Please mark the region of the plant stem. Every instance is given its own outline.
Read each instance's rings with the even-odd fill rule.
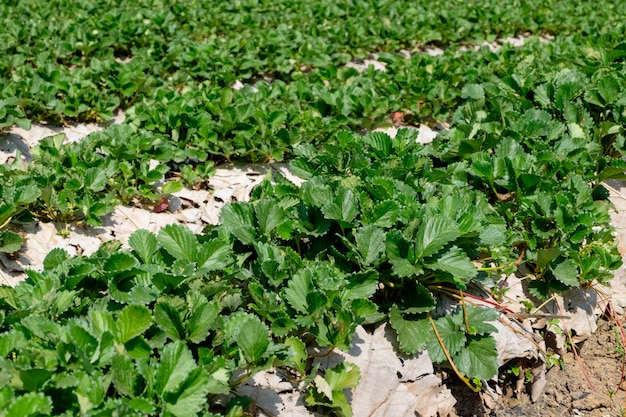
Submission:
[[[430,313],[428,313],[428,317],[435,334],[440,345],[454,372],[472,391],[476,392],[480,392],[480,388],[475,386],[470,382],[468,378],[462,375],[454,363],[452,359],[450,354],[441,338],[435,323]]]

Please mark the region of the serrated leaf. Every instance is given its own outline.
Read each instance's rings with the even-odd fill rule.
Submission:
[[[575,123],[569,123],[568,126],[569,133],[572,138],[586,138],[586,135],[584,130],[579,124]]]
[[[461,94],[461,97],[465,99],[469,98],[475,100],[484,99],[485,95],[484,89],[482,85],[476,84],[468,84],[463,87]]]
[[[183,260],[191,263],[196,261],[196,253],[198,244],[196,237],[190,229],[181,225],[175,224],[165,226],[162,230],[160,230],[157,238],[159,243],[165,248],[165,250],[177,259]]]
[[[364,136],[363,136],[362,140],[375,152],[378,157],[386,157],[391,154],[392,146],[392,140],[389,135],[383,132],[371,132]]]
[[[130,397],[135,396],[134,388],[137,372],[133,365],[132,361],[129,357],[119,354],[114,355],[111,368],[112,381],[117,391],[123,395]]]
[[[314,384],[315,384],[315,388],[319,393],[324,395],[328,400],[333,401],[333,391],[329,384],[321,375],[317,375],[313,380]]]
[[[369,214],[372,218],[372,223],[380,227],[390,227],[394,225],[397,221],[400,214],[400,209],[398,203],[394,201],[390,200],[389,201],[385,201],[375,205]]]
[[[462,374],[471,378],[476,378],[488,380],[497,375],[498,371],[498,358],[496,348],[496,341],[492,336],[486,337],[471,338],[465,347],[453,357],[455,364]]]
[[[207,401],[207,396],[209,392],[209,376],[203,368],[195,367],[188,376],[174,395],[165,395],[165,409],[173,415],[177,417],[195,417],[202,410],[203,406]]]
[[[12,231],[8,230],[0,230],[0,253],[13,253],[19,251],[23,245],[23,241],[20,235]]]
[[[398,308],[394,306],[389,313],[389,323],[396,332],[400,349],[406,354],[411,355],[423,350],[426,346],[429,339],[434,337],[434,333],[430,324],[426,317],[421,317],[417,319],[405,320],[402,316]]]
[[[154,311],[155,317],[155,321],[158,327],[165,332],[168,337],[173,340],[180,340],[185,338],[185,331],[180,314],[176,308],[166,302],[160,302],[156,304]]]
[[[499,331],[490,322],[497,321],[499,317],[498,313],[493,309],[476,307],[469,305],[466,308],[464,314],[462,309],[460,310],[460,314],[464,327],[466,322],[470,326],[469,333],[474,334],[483,335]]]
[[[123,308],[118,317],[116,322],[117,328],[117,338],[121,343],[125,343],[134,338],[144,333],[153,323],[151,314],[148,308],[142,305],[137,305],[131,304]]]
[[[77,325],[73,325],[70,329],[70,334],[74,343],[91,361],[97,358],[98,340],[85,329]]]
[[[256,241],[255,218],[253,205],[236,202],[225,205],[220,212],[220,224],[242,242],[245,244],[251,244]]]
[[[356,247],[363,260],[364,265],[370,265],[380,260],[380,255],[385,249],[385,241],[386,235],[384,231],[373,225],[366,225],[355,232]]]
[[[460,231],[458,225],[453,220],[441,215],[435,214],[424,218],[416,235],[415,242],[417,255],[423,257],[427,257],[436,253],[444,247],[448,243],[456,239],[460,236]]]
[[[41,393],[26,393],[16,398],[6,410],[6,415],[12,417],[28,417],[40,415],[49,415],[52,411],[52,402],[50,398]]]
[[[553,269],[553,273],[556,279],[562,283],[571,287],[577,287],[579,284],[578,277],[579,271],[577,266],[573,259],[567,259],[559,264]]]
[[[614,101],[620,96],[621,90],[618,80],[612,75],[608,75],[601,78],[598,82],[598,90],[603,99],[606,104],[612,103]]]
[[[396,299],[396,306],[403,314],[416,314],[428,312],[435,308],[436,302],[434,298],[428,289],[414,281],[403,285],[403,289]]]
[[[18,210],[14,203],[8,203],[0,202],[0,225],[8,224],[8,223],[12,217],[16,214]]]
[[[267,236],[279,225],[285,221],[285,215],[284,211],[276,201],[268,199],[265,199],[258,202],[255,206],[255,210],[259,231],[263,234]]]
[[[205,243],[200,246],[197,256],[198,269],[201,269],[207,271],[217,271],[222,270],[232,263],[232,252],[230,243],[228,242],[216,239]]]
[[[248,364],[256,364],[265,354],[270,344],[269,331],[265,325],[260,320],[257,316],[249,315],[233,318],[236,320],[242,320],[238,323],[237,330],[233,336],[233,338],[242,352],[245,359]]]
[[[196,364],[190,351],[183,341],[175,341],[166,345],[161,352],[161,358],[155,374],[155,379],[154,384],[156,392],[162,397],[164,393],[168,393],[176,392],[181,386],[191,372],[196,368]]]
[[[24,333],[12,330],[7,332],[3,332],[0,336],[0,357],[5,357],[12,351],[20,345],[25,339]]]
[[[387,233],[385,244],[387,258],[392,265],[393,272],[400,277],[412,276],[421,274],[424,270],[417,263],[414,254],[414,249],[411,243],[407,241],[399,230],[392,230]]]
[[[478,274],[476,268],[464,251],[457,247],[453,247],[443,253],[434,257],[424,260],[425,266],[429,267],[429,268],[450,273],[455,277],[463,278],[469,280]]]
[[[48,270],[53,269],[61,265],[68,260],[70,256],[67,251],[61,248],[54,248],[48,253],[44,259],[43,264],[44,268]]]
[[[562,252],[561,250],[554,248],[549,249],[539,249],[537,252],[537,258],[536,262],[538,267],[543,268],[547,267],[550,262],[560,256]]]
[[[327,204],[322,207],[322,211],[326,218],[338,221],[345,225],[351,225],[351,222],[356,218],[359,213],[359,207],[357,198],[352,191],[344,187],[339,187],[334,197],[332,202]]]
[[[29,204],[37,200],[41,194],[41,190],[36,184],[32,183],[28,183],[17,186],[15,192],[13,199],[13,204],[19,204],[24,205]]]
[[[167,195],[179,192],[183,189],[183,185],[181,181],[167,181],[162,187],[161,192],[165,195]]]
[[[331,187],[319,177],[315,177],[301,185],[301,192],[302,198],[305,203],[314,207],[321,207],[331,201],[333,196],[333,192]]]
[[[185,325],[187,332],[187,338],[194,343],[200,343],[207,339],[208,334],[214,323],[214,322],[218,315],[220,310],[218,305],[214,303],[201,303],[200,305],[196,306],[190,317],[186,320]]]
[[[505,228],[504,226],[500,227],[496,225],[489,225],[480,233],[479,238],[482,244],[493,246],[498,246],[502,245],[506,243],[506,236],[504,232]]]
[[[466,343],[467,339],[466,333],[456,324],[453,317],[444,316],[436,319],[435,322],[440,338],[443,342],[447,350],[450,355],[455,355],[462,350]],[[435,363],[441,363],[447,360],[447,358],[439,341],[434,334],[428,341],[426,347],[429,353],[431,360]]]
[[[300,270],[290,279],[284,292],[284,299],[297,311],[303,313],[308,313],[308,306],[307,295],[309,292],[311,285],[309,275],[307,270]]]
[[[106,261],[104,265],[104,270],[107,272],[115,273],[127,271],[138,265],[137,259],[128,252],[119,252],[111,255]]]
[[[356,365],[343,362],[333,368],[327,369],[324,378],[333,390],[342,390],[348,388],[355,388],[358,384],[360,380],[360,370]]]
[[[129,237],[128,242],[129,245],[144,263],[150,263],[151,260],[158,247],[158,242],[156,236],[151,232],[144,229],[140,229],[135,232]]]
[[[284,342],[285,346],[289,347],[290,356],[289,356],[287,364],[294,367],[297,371],[303,374],[306,372],[306,364],[308,357],[306,346],[302,340],[296,337],[288,337]]]
[[[84,180],[86,188],[93,192],[99,192],[104,189],[109,178],[107,176],[106,170],[99,167],[91,167],[86,170],[84,176]]]

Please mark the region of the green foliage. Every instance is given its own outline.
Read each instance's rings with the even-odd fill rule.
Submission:
[[[21,248],[20,223],[35,220],[97,224],[120,203],[151,205],[184,186],[203,186],[217,163],[289,161],[293,173],[306,180],[300,188],[273,171],[254,189],[251,202],[230,203],[222,210],[220,224],[197,236],[180,225],[169,225],[156,234],[141,230],[129,237],[130,252],[110,242],[88,257],[73,257],[57,248],[45,257],[43,272],[27,271],[28,279],[14,288],[0,287],[0,417],[45,415],[243,415],[250,401],[234,397],[224,410],[217,401],[258,371],[281,366],[307,389],[306,405],[330,414],[351,416],[347,392],[359,382],[359,369],[347,363],[319,374],[309,362],[308,348],[348,349],[357,326],[390,323],[404,355],[427,350],[434,363],[452,360],[463,376],[488,380],[498,373],[492,310],[465,305],[451,311],[440,294],[465,289],[473,280],[492,287],[502,272],[512,273],[521,264],[530,274],[530,293],[540,301],[567,289],[607,283],[621,261],[609,222],[606,179],[626,179],[624,126],[626,73],[622,40],[624,16],[619,4],[608,0],[605,5],[558,2],[453,2],[442,10],[427,2],[198,2],[165,5],[142,0],[136,2],[54,1],[42,8],[37,0],[0,5],[3,60],[0,64],[0,130],[38,120],[61,122],[110,119],[115,109],[126,109],[127,121],[69,144],[61,134],[42,139],[25,166],[18,151],[12,164],[0,167],[0,252],[12,254]],[[418,144],[415,130],[402,129],[394,139],[372,129],[387,123],[391,112],[400,112],[409,125],[449,119],[453,126],[428,146]],[[530,37],[523,47],[465,51],[458,46],[526,32],[560,34],[547,44]],[[376,50],[387,71],[359,72],[342,64]],[[440,57],[415,52],[407,59],[395,53],[404,47],[416,52],[416,44],[447,46]],[[16,30],[15,22],[27,19],[29,30]],[[240,79],[246,84],[238,91],[233,84]]]
[[[306,398],[307,405],[312,406],[321,406],[327,411],[343,417],[352,417],[352,411],[344,390],[350,388],[356,388],[360,379],[360,374],[359,370],[356,366],[351,364],[341,363],[334,368],[326,370],[324,377],[317,375],[313,381],[313,386],[309,391]]]

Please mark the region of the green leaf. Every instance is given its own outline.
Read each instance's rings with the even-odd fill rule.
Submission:
[[[260,320],[257,316],[246,314],[232,319],[238,320],[237,329],[233,335],[233,338],[239,347],[245,359],[248,364],[256,364],[265,354],[270,344],[269,331],[265,325]]]
[[[258,202],[255,206],[255,210],[259,231],[263,234],[267,236],[279,225],[285,221],[285,215],[284,211],[280,206],[276,200],[265,199]]]
[[[43,262],[44,268],[48,270],[53,269],[61,265],[65,262],[70,258],[68,252],[61,248],[54,248],[45,257]]]
[[[620,96],[621,90],[618,80],[612,75],[607,76],[603,77],[598,81],[598,90],[604,101],[607,104],[611,103],[616,100]]]
[[[465,99],[469,98],[475,100],[484,99],[485,95],[484,89],[482,85],[476,84],[468,84],[463,87],[461,94],[461,97]]]
[[[216,239],[203,243],[198,252],[197,258],[198,268],[207,271],[218,271],[222,270],[232,263],[233,259],[231,245],[229,242]]]
[[[305,203],[314,207],[322,207],[333,199],[333,190],[321,177],[314,177],[302,185],[301,192],[302,198]]]
[[[562,283],[571,287],[577,287],[579,284],[578,277],[579,271],[577,266],[573,259],[567,259],[556,266],[553,270],[554,276],[558,280]]]
[[[497,321],[499,317],[498,313],[493,309],[476,307],[469,305],[467,305],[464,314],[461,308],[460,311],[460,318],[463,319],[463,326],[465,326],[465,321],[470,327],[468,333],[482,335],[493,333],[498,331],[496,327],[489,323],[490,322]],[[462,315],[465,314],[465,317]]]
[[[22,246],[23,241],[20,235],[12,231],[8,230],[0,230],[0,253],[13,253],[19,251]]]
[[[415,281],[404,283],[401,293],[396,297],[396,307],[404,314],[416,314],[428,312],[435,308],[436,302],[429,290]]]
[[[504,226],[500,227],[497,225],[489,225],[480,233],[479,238],[482,244],[493,246],[498,246],[502,245],[506,243],[506,236],[504,232],[505,228]]]
[[[289,347],[289,348],[291,354],[286,362],[289,366],[293,366],[296,370],[302,374],[306,373],[306,368],[308,356],[305,343],[300,339],[296,337],[288,337],[284,342],[285,346]]]
[[[136,266],[138,263],[137,259],[128,252],[119,252],[111,255],[106,261],[103,269],[107,272],[116,273],[124,272],[129,270]]]
[[[322,211],[326,218],[338,221],[345,226],[351,226],[351,222],[356,218],[359,213],[358,201],[352,191],[344,187],[340,186],[337,191],[332,202],[327,204],[322,207]]]
[[[308,306],[307,295],[310,290],[311,284],[308,271],[306,270],[300,270],[288,281],[287,287],[284,291],[284,299],[297,311],[303,313],[308,313]]]
[[[13,199],[13,203],[17,205],[26,205],[32,203],[37,200],[41,194],[41,190],[34,182],[28,182],[30,183],[22,184],[16,187],[15,193]]]
[[[453,357],[454,362],[461,373],[471,378],[476,378],[488,380],[497,375],[498,371],[498,358],[496,348],[496,341],[492,336],[484,337],[470,338],[469,342],[458,354]]]
[[[150,263],[154,254],[158,247],[158,242],[156,236],[151,232],[144,229],[140,229],[135,232],[129,237],[128,244],[135,252],[144,263]]]
[[[316,390],[325,397],[332,402],[333,400],[333,393],[332,389],[329,384],[321,375],[317,375],[313,380]],[[324,405],[328,402],[324,401],[325,402],[321,402],[309,403],[309,405],[313,405],[320,404]]]
[[[251,244],[256,241],[255,218],[253,205],[246,203],[235,202],[225,205],[220,212],[220,222],[223,227],[231,233],[243,243],[246,244]]]
[[[132,361],[129,357],[116,353],[113,359],[111,367],[112,381],[117,391],[123,395],[129,397],[133,397],[135,394],[135,381],[137,373]]]
[[[171,340],[180,340],[185,338],[185,330],[183,326],[180,314],[176,308],[166,302],[160,302],[156,304],[154,311],[156,324],[160,327]]]
[[[450,273],[455,277],[463,278],[469,280],[478,274],[476,268],[464,251],[457,247],[453,247],[443,253],[434,257],[424,260],[425,265],[430,268]]]
[[[196,254],[198,243],[196,237],[191,230],[181,225],[175,224],[168,225],[159,231],[158,238],[159,243],[173,256],[177,259],[183,260],[191,263],[196,261]]]
[[[162,187],[161,192],[166,195],[167,195],[179,192],[183,189],[183,185],[181,181],[169,181],[165,183]]]
[[[86,170],[84,175],[84,179],[86,188],[93,192],[99,192],[103,190],[106,186],[108,179],[109,179],[105,170],[101,168],[91,167]]]
[[[388,200],[376,204],[373,208],[369,214],[372,218],[372,223],[380,227],[392,227],[397,221],[400,214],[400,208],[397,202],[392,200]]]
[[[118,317],[117,322],[117,338],[121,343],[125,343],[134,338],[144,333],[153,324],[152,316],[149,309],[142,305],[137,305],[131,304],[123,308]]]
[[[427,257],[438,252],[448,243],[454,240],[460,236],[460,231],[458,225],[453,220],[441,215],[436,214],[424,218],[416,235],[415,242],[417,255],[423,257]]]
[[[404,277],[418,275],[422,273],[423,269],[418,265],[414,255],[414,248],[412,244],[406,240],[400,231],[395,229],[390,231],[386,234],[386,240],[385,244],[387,257],[392,265],[393,272],[400,277]]]
[[[332,390],[342,390],[348,388],[355,388],[358,384],[360,380],[360,372],[358,366],[348,363],[342,362],[333,368],[327,369],[324,378],[328,383]]]
[[[396,332],[400,349],[406,354],[411,355],[416,353],[422,350],[426,347],[428,340],[435,337],[433,330],[429,321],[425,316],[410,320],[405,320],[397,307],[393,306],[389,313],[389,323]]]
[[[462,327],[458,325],[458,317],[464,313],[457,311],[456,316],[445,316],[437,318],[435,321],[439,335],[445,346],[449,354],[454,356],[464,348],[467,340],[467,336]],[[427,342],[427,348],[431,360],[435,363],[442,363],[448,359],[444,352],[438,339],[433,335]]]
[[[12,351],[22,344],[24,340],[25,342],[24,333],[13,330],[1,333],[0,336],[0,357],[5,357]]]
[[[161,352],[161,359],[155,374],[155,389],[158,394],[162,396],[166,393],[173,393],[179,390],[182,384],[197,366],[190,351],[183,341],[175,341],[166,345]]]
[[[220,311],[219,306],[215,303],[201,303],[200,305],[196,306],[189,318],[185,323],[188,335],[187,338],[194,343],[202,343],[208,336],[208,334],[214,323]]]
[[[52,370],[37,368],[21,369],[17,372],[17,376],[12,383],[15,387],[25,391],[30,391],[32,392],[40,390],[50,379],[55,372]]]
[[[536,263],[540,268],[544,268],[548,266],[552,260],[556,259],[557,257],[561,255],[562,251],[553,247],[552,249],[539,249],[537,252],[537,258]]]
[[[52,402],[50,398],[40,393],[27,393],[16,398],[6,410],[6,415],[12,417],[25,417],[43,415],[49,415],[52,411]]]
[[[374,263],[378,263],[381,259],[381,254],[385,249],[385,245],[386,233],[379,228],[373,225],[367,225],[355,231],[356,246],[363,261],[364,265],[370,265]]]
[[[383,132],[371,132],[364,136],[363,136],[362,140],[375,152],[377,156],[381,158],[389,156],[391,152],[392,148],[392,140],[389,135]]]
[[[197,416],[207,402],[207,396],[209,392],[209,377],[206,371],[199,367],[195,367],[181,385],[175,394],[169,394],[165,396],[165,409],[177,417],[193,417]]]
[[[568,126],[569,133],[572,138],[586,138],[586,135],[584,130],[579,124],[575,123],[569,123]]]

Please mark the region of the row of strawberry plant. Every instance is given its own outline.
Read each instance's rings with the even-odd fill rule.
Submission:
[[[463,93],[469,101],[458,111],[453,129],[425,148],[415,142],[415,131],[403,130],[394,140],[377,132],[362,137],[345,131],[336,135],[319,150],[311,144],[297,145],[291,170],[308,181],[299,188],[276,175],[255,189],[252,203],[234,203],[224,208],[220,225],[198,238],[181,227],[168,227],[156,237],[142,231],[131,239],[132,254],[105,246],[91,258],[70,258],[60,250],[48,256],[44,273],[29,272],[30,279],[14,289],[3,289],[5,365],[12,386],[6,389],[6,408],[14,412],[27,404],[40,403],[43,410],[88,410],[95,415],[117,411],[187,415],[174,404],[183,403],[192,414],[218,406],[204,398],[235,387],[241,378],[270,365],[287,366],[306,381],[305,346],[313,344],[330,349],[348,347],[355,325],[388,321],[396,331],[401,349],[408,354],[426,348],[435,362],[453,359],[460,373],[477,380],[490,378],[497,372],[495,344],[491,337],[493,312],[472,308],[437,317],[438,291],[464,289],[473,279],[493,286],[502,272],[514,270],[520,253],[533,278],[532,293],[539,299],[568,288],[606,283],[610,271],[621,263],[608,222],[608,202],[599,181],[623,175],[623,165],[612,156],[621,155],[624,75],[621,49],[615,49],[590,75],[565,69],[539,78],[518,73],[502,81],[466,86]],[[86,340],[94,346],[116,342],[124,346],[116,360],[90,356],[103,385],[86,383],[66,352],[66,364],[53,359],[60,341],[45,339],[67,331],[45,332],[35,325],[75,322],[59,313],[76,314]],[[88,313],[91,303],[106,303],[104,316],[125,323],[132,314],[142,317],[136,330],[124,330],[130,323],[97,330]],[[153,387],[167,385],[171,374],[145,374],[145,364],[158,359],[164,368],[182,366],[193,370],[194,380],[183,378],[167,390]],[[200,287],[207,298],[196,302],[216,326],[196,335],[197,318],[182,299]],[[309,381],[309,403],[347,414],[347,403],[324,395],[324,389]],[[222,379],[218,389],[212,383],[213,362],[204,362],[205,345],[219,360]],[[33,351],[44,352],[49,361],[22,358]],[[253,340],[233,330],[241,326],[251,329]],[[63,387],[56,386],[56,374],[63,375]],[[46,306],[33,308],[33,296]],[[290,362],[286,351],[300,359]],[[42,318],[42,311],[55,317]],[[121,374],[132,376],[120,382]]]
[[[380,54],[379,59],[387,65],[385,73],[371,68],[362,74],[351,68],[324,67],[316,69],[289,82],[275,81],[271,83],[261,82],[236,90],[204,84],[179,92],[157,88],[153,95],[145,97],[127,113],[128,122],[144,129],[169,135],[182,147],[191,147],[209,155],[210,159],[243,160],[255,162],[289,159],[292,147],[299,143],[321,143],[334,131],[345,127],[358,131],[367,131],[388,123],[389,113],[401,112],[407,124],[436,120],[447,120],[465,97],[463,87],[467,84],[509,77],[512,73],[523,70],[541,79],[551,73],[553,66],[576,69],[583,72],[594,71],[596,65],[604,65],[597,55],[611,54],[616,40],[608,37],[593,48],[576,44],[582,39],[558,39],[548,44],[532,38],[522,47],[503,46],[497,53],[485,48],[477,52],[461,51],[451,48],[439,57],[419,53],[409,60],[395,54]]]
[[[315,378],[307,348],[346,349],[357,325],[389,322],[396,332],[401,351],[411,354],[426,348],[434,362],[452,360],[461,374],[477,381],[489,379],[498,372],[493,327],[488,322],[496,317],[493,311],[469,307],[442,315],[437,310],[440,291],[465,289],[472,279],[487,283],[495,277],[491,263],[513,267],[525,243],[530,248],[524,261],[536,264],[534,281],[556,290],[589,284],[589,276],[600,276],[620,264],[608,223],[606,196],[592,197],[594,183],[583,176],[582,164],[552,168],[537,161],[527,164],[533,169],[506,184],[529,184],[534,174],[537,187],[509,190],[511,198],[479,179],[482,155],[470,164],[465,161],[443,163],[441,148],[447,141],[424,147],[416,142],[416,131],[402,129],[394,140],[382,132],[360,136],[348,131],[339,132],[319,150],[309,144],[298,145],[291,168],[307,181],[299,188],[276,173],[254,189],[251,203],[231,203],[223,209],[220,225],[208,228],[204,235],[196,236],[182,226],[168,226],[156,235],[141,230],[130,238],[131,252],[120,250],[118,243],[108,243],[89,258],[71,256],[59,249],[46,256],[44,272],[28,271],[29,278],[14,288],[1,287],[0,347],[3,384],[1,408],[11,415],[108,415],[112,414],[189,416],[223,412],[236,416],[246,402],[233,398],[223,410],[219,399],[255,373],[271,367],[283,368],[307,389],[307,404],[330,413],[350,416],[350,408],[343,390],[358,382],[358,370],[345,364],[327,372],[325,382]],[[571,212],[587,218],[574,220],[583,243],[563,249],[572,234],[566,228],[553,229],[550,240],[535,224],[545,221],[545,212],[527,210],[528,205],[546,206],[541,199],[557,198],[563,211],[566,201],[573,205]],[[493,153],[494,160],[507,148],[506,167],[532,157],[521,152],[523,136],[510,135]],[[472,100],[466,106],[487,105],[478,86],[470,86]],[[550,145],[550,137],[538,136],[535,144]],[[459,140],[464,130],[462,123],[451,135]],[[588,250],[596,254],[589,263],[584,256]],[[553,124],[564,123],[555,115]]]
[[[606,202],[608,192],[601,182],[610,179],[626,179],[624,127],[626,123],[626,68],[624,64],[626,49],[622,46],[609,52],[585,73],[564,69],[541,78],[531,71],[521,72],[500,81],[466,86],[467,103],[457,111],[454,128],[437,138],[433,146],[437,156],[456,181],[485,193],[511,228],[519,231],[518,244],[525,245],[525,264],[533,274],[543,278],[530,284],[531,295],[543,300],[581,282],[586,288],[598,283],[605,284],[612,276],[611,271],[621,264],[621,258],[614,248],[614,232],[598,225],[610,222]]]
[[[245,160],[260,162],[289,158],[293,147],[300,143],[321,143],[337,129],[348,127],[357,130],[370,129],[385,121],[389,112],[423,100],[438,108],[451,105],[460,98],[462,78],[451,73],[466,72],[468,59],[477,67],[475,81],[490,67],[484,64],[494,58],[492,53],[482,50],[476,59],[469,53],[432,57],[420,55],[410,61],[390,55],[386,57],[390,69],[389,73],[370,71],[361,75],[354,69],[330,67],[314,71],[293,82],[257,83],[254,89],[250,86],[238,91],[231,88],[219,88],[204,84],[180,93],[166,89],[157,89],[127,113],[127,125],[110,127],[102,133],[92,134],[79,143],[64,145],[62,136],[46,138],[35,150],[27,171],[23,169],[18,157],[11,167],[3,167],[2,183],[3,201],[0,220],[3,229],[12,220],[26,220],[35,215],[38,219],[66,222],[84,221],[94,226],[118,204],[137,200],[152,201],[160,199],[162,194],[153,187],[154,182],[176,171],[187,185],[201,182],[212,172],[214,160]],[[11,252],[19,248],[20,240],[16,233],[3,232],[1,250]],[[530,45],[508,59],[512,65],[535,48]],[[416,74],[407,74],[407,68],[423,68]],[[164,192],[177,188],[170,184]],[[419,118],[431,113],[420,111]],[[430,78],[422,77],[429,72],[434,73]],[[419,85],[415,83],[416,78],[424,81]],[[441,80],[434,84],[433,80],[440,76]]]
[[[604,1],[603,5],[532,1],[523,3],[482,1],[475,3],[456,2],[445,8],[433,8],[429,2],[365,1],[333,3],[286,0],[272,3],[253,1],[225,5],[221,2],[187,2],[185,6],[152,1],[122,2],[111,8],[109,2],[60,0],[52,2],[31,1],[7,2],[0,7],[3,60],[0,67],[0,129],[20,119],[36,120],[43,119],[59,121],[109,119],[115,109],[128,107],[157,85],[179,88],[209,81],[223,87],[241,79],[250,79],[266,73],[287,81],[312,67],[336,66],[372,51],[391,51],[431,43],[447,45],[462,42],[493,41],[495,37],[530,32],[534,33],[577,34],[595,37],[603,33],[620,34],[623,20],[620,6],[614,1]],[[27,21],[29,25],[15,25],[20,21]]]
[[[69,222],[84,220],[90,224],[99,224],[100,217],[112,211],[115,205],[135,200],[154,201],[179,187],[179,183],[170,183],[161,193],[153,187],[154,182],[175,172],[188,184],[204,180],[213,170],[214,160],[249,160],[260,162],[289,158],[298,143],[323,143],[335,130],[346,127],[357,130],[370,129],[383,121],[390,110],[405,109],[425,101],[431,109],[406,114],[407,119],[445,111],[471,92],[462,88],[463,82],[478,82],[497,77],[505,78],[517,68],[524,68],[525,76],[542,80],[548,77],[550,66],[565,56],[583,61],[571,66],[588,72],[608,64],[594,55],[619,55],[620,49],[598,49],[592,54],[565,41],[548,45],[535,41],[522,48],[505,47],[497,54],[484,49],[478,53],[448,53],[442,57],[416,56],[410,61],[387,54],[388,73],[369,71],[362,75],[352,69],[325,68],[314,71],[294,82],[257,83],[255,90],[249,86],[239,91],[228,88],[213,88],[207,85],[180,93],[160,89],[137,105],[128,113],[128,123],[137,127],[111,127],[102,133],[91,135],[79,144],[62,145],[62,137],[48,138],[35,150],[33,162],[25,172],[19,163],[3,168],[2,187],[4,195],[0,218],[3,228],[12,220],[24,220],[34,215],[42,219]],[[15,233],[3,232],[2,251],[14,251],[21,240]]]

